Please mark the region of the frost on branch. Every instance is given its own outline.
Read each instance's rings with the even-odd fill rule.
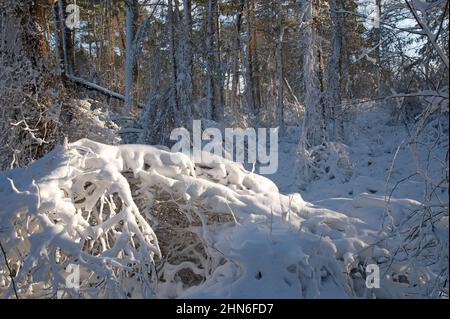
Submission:
[[[50,297],[150,297],[320,297],[324,288],[334,287],[343,295],[353,295],[357,293],[350,271],[369,259],[375,262],[384,256],[372,253],[376,247],[369,246],[374,231],[357,219],[304,203],[299,194],[286,196],[279,193],[277,187],[269,180],[244,170],[242,165],[207,155],[195,163],[181,153],[171,153],[155,147],[135,145],[108,146],[84,139],[56,149],[27,169],[20,169],[0,173],[0,240],[5,250],[19,296]],[[14,297],[13,284],[2,260],[0,287],[1,297]],[[72,264],[80,266],[80,286],[77,290],[66,285],[66,280],[70,273],[65,269]]]
[[[352,164],[349,157],[348,147],[344,144],[335,142],[326,142],[313,147],[309,150],[303,150],[303,154],[300,154],[298,164],[300,172],[300,176],[303,180],[308,182],[324,178],[331,180],[336,178],[343,183],[347,182],[352,177]]]

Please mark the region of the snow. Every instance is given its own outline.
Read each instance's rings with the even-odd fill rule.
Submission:
[[[350,126],[350,143],[347,147],[349,161],[352,165],[351,177],[347,180],[323,178],[299,184],[289,168],[295,166],[295,146],[297,141],[291,137],[300,135],[295,128],[291,128],[292,135],[280,139],[280,167],[287,168],[278,170],[277,174],[269,176],[280,188],[283,193],[290,193],[301,188],[302,198],[313,205],[344,213],[348,217],[357,218],[363,225],[378,235],[383,233],[388,220],[391,220],[395,227],[399,227],[398,232],[404,231],[408,233],[415,225],[409,220],[414,213],[423,209],[423,200],[425,195],[424,178],[414,173],[426,170],[428,178],[438,185],[443,169],[441,159],[445,158],[448,151],[448,142],[435,147],[438,125],[431,123],[425,131],[421,146],[415,148],[408,144],[412,132],[406,130],[402,124],[394,124],[389,120],[390,114],[384,109],[363,105],[364,111],[357,113]],[[448,239],[448,184],[441,189],[428,205],[442,207],[446,216],[441,219],[435,224],[439,246],[431,252],[433,258],[442,258],[443,262],[448,264],[448,254],[439,249],[447,251]],[[392,256],[400,244],[400,239],[395,237],[372,251],[374,255]],[[386,296],[391,298],[395,296],[418,296],[425,290],[423,282],[419,282],[420,289],[405,291],[394,289]],[[419,262],[410,261],[406,264],[418,266]],[[407,269],[403,262],[400,268]],[[359,240],[368,241],[358,235]],[[434,270],[426,269],[425,273],[429,270],[432,274]],[[435,158],[430,163],[428,158]],[[381,297],[386,291],[377,295]],[[413,271],[409,270],[411,278]],[[397,293],[392,295],[393,290]]]
[[[396,149],[405,136],[400,126],[386,126],[384,113],[378,110],[363,112],[354,121],[352,143],[345,149],[353,165],[348,180],[326,177],[302,185],[302,196],[298,192],[298,185],[292,170],[296,144],[294,136],[301,136],[296,128],[287,128],[291,134],[280,141],[280,170],[269,179],[245,170],[241,164],[205,154],[194,161],[180,153],[172,153],[162,148],[142,145],[107,145],[84,139],[57,148],[27,168],[0,172],[0,240],[17,275],[15,280],[19,296],[98,297],[165,298],[307,298],[404,297],[419,293],[421,286],[413,288],[413,283],[422,282],[424,277],[434,277],[433,269],[424,268],[420,275],[413,274],[404,262],[394,262],[383,277],[381,289],[366,290],[364,268],[368,264],[384,264],[392,255],[394,242],[382,240],[387,214],[398,227],[411,211],[421,207],[422,186],[413,178],[394,191],[390,200],[385,197],[386,190],[391,190],[395,182],[416,169],[407,148]],[[81,287],[76,291],[64,283],[70,274],[65,269],[72,264],[80,265]],[[14,296],[11,280],[0,263],[0,294],[4,297]],[[437,237],[448,247],[448,214],[435,225]],[[394,155],[396,159],[390,182],[386,182]],[[401,274],[408,274],[409,286],[399,281]]]
[[[63,277],[62,269],[70,262],[77,262],[86,267],[89,274],[94,274],[125,290],[122,280],[115,272],[127,270],[132,261],[147,271],[156,258],[161,258],[161,250],[150,220],[136,203],[136,193],[164,191],[192,207],[202,223],[194,230],[206,244],[206,257],[211,260],[210,269],[187,260],[175,265],[163,264],[165,283],[147,283],[153,288],[151,293],[146,293],[141,289],[136,296],[177,297],[194,296],[199,289],[205,294],[211,289],[217,297],[249,297],[260,291],[261,297],[320,297],[321,278],[333,277],[342,286],[342,253],[336,243],[354,251],[356,230],[353,221],[342,214],[308,206],[298,194],[290,197],[280,194],[274,183],[267,179],[244,170],[241,165],[223,159],[213,167],[205,167],[205,163],[193,163],[181,153],[172,153],[149,146],[137,145],[109,146],[84,139],[55,150],[29,168],[5,172],[0,176],[1,214],[2,242],[8,251],[21,252],[16,256],[7,256],[22,264],[16,280],[20,283],[26,275],[35,270],[55,269]],[[185,287],[175,275],[185,267],[206,278],[200,286]],[[202,214],[199,208],[219,214],[233,216],[234,222],[211,225],[206,214]],[[50,285],[58,279],[44,274],[30,280]],[[67,261],[60,264],[51,254],[57,248]],[[88,275],[84,280],[91,285],[98,280]],[[224,281],[234,284],[232,291],[224,286]],[[120,198],[119,204],[111,199],[114,193]],[[133,177],[124,177],[125,172],[131,172]],[[25,225],[20,223],[21,219],[29,220]],[[87,249],[88,243],[98,248]],[[26,256],[23,262],[19,261],[19,256]],[[134,186],[140,189],[133,194]],[[93,222],[91,214],[97,216]],[[148,201],[153,197],[146,194]],[[254,279],[260,273],[261,278]]]

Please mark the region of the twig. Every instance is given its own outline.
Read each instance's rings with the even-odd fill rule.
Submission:
[[[13,289],[16,299],[19,299],[15,282],[14,277],[12,273],[12,271],[9,264],[6,253],[3,246],[1,242],[0,243],[0,248],[3,254],[5,260],[5,264],[8,270],[10,278],[12,283]]]

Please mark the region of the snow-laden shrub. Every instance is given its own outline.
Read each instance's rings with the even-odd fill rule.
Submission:
[[[85,139],[54,150],[28,168],[0,173],[0,242],[6,253],[0,264],[0,293],[2,297],[13,297],[16,290],[18,297],[117,297],[121,298],[164,297],[267,297],[320,297],[329,292],[339,296],[362,295],[361,288],[356,292],[353,269],[369,260],[376,263],[387,258],[373,242],[374,229],[359,220],[334,211],[318,208],[304,202],[298,194],[286,196],[279,193],[277,187],[267,179],[244,170],[241,164],[206,155],[196,162],[180,153],[173,153],[150,146],[132,145],[108,146]],[[80,267],[79,289],[66,283],[72,283],[74,265]]]
[[[449,225],[448,206],[430,205],[419,205],[399,223],[392,232],[388,233],[391,237],[387,239],[387,244],[390,250],[394,252],[389,260],[383,265],[382,269],[392,274],[393,280],[401,282],[408,288],[410,296],[420,296],[430,298],[435,298],[448,297],[449,259],[449,248],[448,243]]]
[[[138,125],[143,130],[138,134],[125,137],[130,140],[135,139],[138,143],[154,145],[168,145],[169,141],[170,133],[175,127],[175,119],[174,110],[172,106],[170,95],[172,94],[172,90],[167,90],[162,94],[158,94],[152,95],[146,107],[141,112]]]
[[[416,172],[395,184],[394,188],[387,198],[387,202],[391,202],[391,196],[395,189],[403,187],[401,183],[413,178],[423,185],[423,198],[409,209],[408,213],[400,220],[387,216],[385,223],[387,230],[385,239],[392,253],[386,267],[399,282],[401,277],[411,291],[411,295],[430,298],[449,297],[449,249],[448,245],[449,237],[449,206],[448,199],[449,189],[448,150],[449,114],[448,91],[445,92],[423,92],[429,95],[421,98],[422,102],[427,106],[420,110],[420,115],[415,118],[416,122],[410,130],[411,134],[408,143],[411,153],[411,160],[415,165]],[[417,108],[422,105],[418,103]]]
[[[307,182],[322,179],[330,179],[328,180],[336,179],[342,182],[348,181],[352,175],[352,165],[347,148],[347,146],[341,143],[333,142],[325,142],[310,149],[302,151],[299,157],[298,165],[300,173],[300,177],[303,182]]]

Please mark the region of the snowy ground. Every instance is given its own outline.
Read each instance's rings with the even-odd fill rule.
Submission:
[[[276,174],[266,176],[274,182],[282,193],[286,194],[300,192],[304,200],[319,206],[343,212],[350,216],[359,217],[375,227],[380,226],[379,215],[376,211],[384,208],[387,194],[392,196],[390,201],[398,201],[408,204],[416,204],[424,198],[424,188],[419,178],[411,177],[396,187],[397,182],[406,178],[417,171],[417,164],[412,156],[410,148],[407,144],[408,134],[404,126],[400,124],[393,125],[389,120],[390,116],[385,110],[375,108],[359,114],[353,121],[350,131],[349,156],[353,166],[352,175],[348,182],[342,183],[337,179],[312,181],[305,187],[299,187],[292,170],[295,166],[299,132],[297,128],[290,128],[290,134],[286,137],[280,139],[279,169]],[[430,171],[439,175],[440,163],[432,162]],[[422,149],[419,165],[424,165],[426,154]],[[442,148],[438,152],[441,158],[445,158],[446,149]],[[442,193],[442,200],[446,201],[447,193]],[[395,187],[395,192],[391,191]]]
[[[331,298],[376,297],[380,298],[434,296],[429,290],[430,282],[440,283],[442,263],[448,261],[448,253],[424,268],[410,258],[390,262],[399,240],[383,240],[385,222],[391,218],[396,225],[420,206],[423,188],[418,180],[411,179],[399,186],[388,202],[384,196],[398,181],[417,170],[407,147],[397,149],[407,133],[401,126],[386,126],[386,114],[375,109],[359,115],[352,127],[352,142],[348,148],[354,171],[349,181],[343,184],[338,179],[313,181],[301,190],[294,179],[298,132],[293,131],[281,140],[279,173],[270,177],[274,182],[245,170],[241,165],[218,158],[193,162],[186,156],[150,146],[129,145],[109,146],[84,140],[56,149],[27,169],[0,172],[0,240],[7,253],[10,268],[16,273],[15,282],[19,296],[50,297],[215,298]],[[436,237],[430,237],[429,231],[419,237],[419,245],[433,243],[432,248],[445,252],[448,247],[448,217],[432,225]],[[380,289],[365,289],[365,268],[369,263],[383,266]],[[14,289],[6,265],[0,263],[0,293],[5,297],[13,297]],[[67,267],[72,264],[81,266],[80,288],[67,287]],[[396,160],[392,170],[390,166],[395,155]],[[389,174],[391,182],[385,183]]]
[[[353,166],[352,175],[349,181],[343,183],[337,179],[329,180],[325,179],[309,182],[306,187],[300,186],[292,169],[295,165],[299,133],[297,128],[290,128],[290,134],[280,140],[280,168],[276,174],[267,176],[277,185],[282,193],[300,192],[304,200],[317,207],[321,207],[342,213],[349,217],[353,217],[363,221],[366,226],[376,232],[381,232],[388,213],[395,224],[398,224],[420,207],[425,195],[424,179],[417,175],[413,174],[421,169],[426,170],[429,177],[435,181],[439,181],[443,168],[441,160],[445,158],[448,150],[448,142],[429,153],[427,147],[419,147],[415,152],[418,156],[413,156],[412,150],[408,143],[410,136],[405,126],[388,120],[391,116],[384,109],[374,108],[360,113],[353,120],[348,148],[350,159]],[[444,187],[431,199],[431,203],[438,205],[444,204],[448,207],[448,188]],[[448,208],[440,241],[446,242],[443,247],[448,247]],[[417,293],[411,292],[410,296],[418,297]],[[431,145],[430,141],[423,141]],[[444,262],[448,264],[448,258]]]

